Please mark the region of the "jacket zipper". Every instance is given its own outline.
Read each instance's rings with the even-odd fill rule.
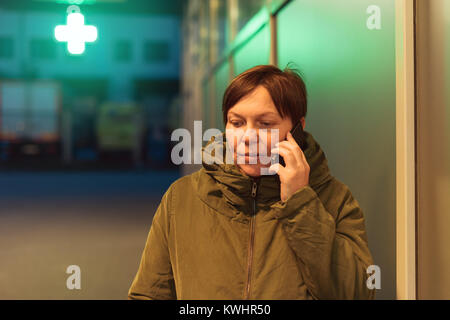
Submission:
[[[252,186],[252,194],[251,194],[253,201],[253,210],[252,215],[250,221],[250,237],[248,253],[247,276],[247,282],[245,295],[245,299],[249,299],[250,292],[251,278],[251,269],[253,257],[253,250],[254,240],[255,226],[256,204],[256,200],[257,182],[253,179]]]

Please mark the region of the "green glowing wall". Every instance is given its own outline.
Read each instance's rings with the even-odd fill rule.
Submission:
[[[289,3],[278,15],[278,45],[279,67],[283,68],[291,61],[303,73],[307,86],[309,97],[308,113],[306,119],[306,130],[312,133],[324,149],[333,175],[348,186],[364,210],[370,249],[374,257],[374,262],[381,267],[381,290],[377,290],[377,298],[395,299],[395,232],[396,228],[395,219],[395,100],[395,2],[390,0],[297,0]],[[377,5],[381,11],[381,29],[369,30],[365,23],[371,14],[365,12],[370,5]]]
[[[223,95],[229,82],[229,72],[230,64],[227,62],[222,64],[222,65],[218,70],[216,74],[216,102],[217,108],[216,117],[217,129],[224,130],[223,118],[222,113],[222,103]]]
[[[259,31],[241,48],[237,51],[234,57],[235,68],[234,70],[235,76],[250,68],[257,65],[269,63],[270,43],[270,31],[267,24]]]
[[[237,50],[233,56],[234,62],[234,75],[237,75],[250,68],[257,65],[269,63],[270,43],[270,35],[268,25],[264,25],[259,31],[255,33],[246,41],[244,45]],[[223,95],[230,81],[230,65],[227,60],[221,64],[217,69],[211,81],[215,81],[215,105],[205,104],[206,109],[204,114],[208,124],[208,128],[213,127],[223,130],[224,128],[222,113],[222,103]],[[215,115],[215,123],[212,123],[209,113],[211,112],[211,108],[216,108]]]
[[[313,134],[325,151],[333,175],[349,186],[364,211],[370,248],[375,262],[381,269],[381,290],[377,290],[377,299],[394,299],[396,295],[395,233],[396,229],[395,216],[395,99],[395,2],[390,0],[292,0],[277,13],[277,39],[278,67],[283,68],[290,63],[302,73],[307,86],[309,100],[306,129]],[[251,33],[246,41],[234,53],[234,76],[256,65],[269,63],[270,45],[270,32],[268,20],[259,31]],[[222,129],[221,104],[224,91],[229,82],[229,64],[225,63],[217,68],[213,78],[215,83],[216,124],[208,124]],[[366,23],[373,13],[366,10],[373,4],[380,9],[381,29],[369,30]],[[260,20],[262,15],[257,15],[249,21],[246,32]]]

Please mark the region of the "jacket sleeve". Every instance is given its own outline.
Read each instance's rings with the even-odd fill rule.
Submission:
[[[153,218],[152,223],[142,255],[137,273],[128,292],[128,300],[163,300],[176,299],[175,285],[173,276],[168,247],[168,240],[170,215],[170,188],[162,198]]]
[[[374,299],[376,289],[368,289],[366,282],[368,277],[367,266],[374,264],[369,250],[362,211],[347,186],[335,180],[334,185],[328,195],[330,208],[338,208],[334,215],[327,210],[318,195],[309,185],[300,189],[288,198],[285,202],[281,202],[281,208],[284,212],[281,221],[289,244],[295,255],[309,293],[315,299]]]

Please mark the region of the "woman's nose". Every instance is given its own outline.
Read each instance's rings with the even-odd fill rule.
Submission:
[[[258,141],[259,137],[257,128],[249,126],[248,126],[244,134],[243,138],[246,144],[259,142]]]
[[[255,132],[251,133],[251,131],[250,130],[246,130],[243,136],[238,143],[237,148],[237,152],[240,153],[249,153],[253,154],[258,152],[258,138]]]

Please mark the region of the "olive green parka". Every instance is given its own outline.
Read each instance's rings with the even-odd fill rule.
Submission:
[[[129,299],[374,299],[375,289],[368,289],[366,282],[368,276],[367,269],[373,262],[368,246],[363,212],[347,186],[331,175],[324,152],[309,132],[305,131],[308,147],[303,151],[310,167],[309,185],[298,190],[283,202],[280,198],[280,181],[278,175],[265,175],[255,178],[243,174],[235,164],[207,164],[205,153],[202,152],[202,168],[173,182],[163,196],[154,216],[137,273],[128,293]],[[226,136],[222,132],[221,139],[212,138],[207,144],[225,151]]]

